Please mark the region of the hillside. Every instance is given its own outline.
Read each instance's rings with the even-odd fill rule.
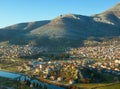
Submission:
[[[41,21],[32,22],[24,23],[17,24],[0,29],[0,42],[8,42],[8,44],[23,45],[30,44],[39,46],[54,47],[52,46],[63,47],[76,47],[81,46],[83,45],[85,40],[87,40],[101,42],[105,40],[110,40],[115,38],[119,38],[120,34],[120,3],[116,4],[116,5],[102,13],[91,16],[85,16],[73,14],[69,14],[61,15],[51,20]]]

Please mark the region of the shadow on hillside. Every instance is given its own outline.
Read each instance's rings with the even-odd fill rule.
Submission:
[[[81,20],[75,23],[75,22],[71,20],[73,19],[67,19],[66,25],[73,24],[70,26],[66,27],[66,33],[68,33],[72,34],[73,33],[78,35],[78,37],[73,37],[75,36],[68,38],[65,37],[61,38],[54,38],[54,35],[52,39],[48,36],[47,35],[41,36],[32,35],[34,36],[28,35],[30,34],[30,30],[15,30],[1,29],[0,32],[0,42],[7,41],[9,41],[10,44],[20,45],[24,45],[32,43],[36,46],[54,47],[78,47],[83,46],[84,39],[85,40],[89,40],[102,41],[101,37],[102,38],[106,38],[104,39],[109,40],[113,38],[114,37],[120,36],[120,27],[116,26],[118,25],[113,25],[100,22],[94,22],[96,21],[90,19],[94,19],[92,17],[90,18],[85,18],[83,23],[83,20],[81,23]],[[62,19],[66,21],[66,18],[64,18]],[[70,39],[70,38],[74,38],[75,39]],[[73,35],[69,35],[71,36]]]

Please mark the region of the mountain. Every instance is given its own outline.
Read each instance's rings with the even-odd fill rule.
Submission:
[[[107,16],[108,15],[112,15],[110,14],[114,15],[118,18],[120,18],[120,3],[117,4],[111,8],[101,14]]]
[[[11,26],[6,27],[2,29],[0,29],[0,42],[9,41],[10,44],[19,44],[17,45],[22,44],[27,44],[28,42],[28,41],[32,38],[25,35],[29,34],[30,31],[41,26],[46,24],[49,23],[49,20],[45,20],[47,21],[38,21],[26,23],[23,23],[15,24]]]
[[[47,21],[37,21],[33,22],[25,23],[16,24],[11,26],[6,27],[3,29],[7,29],[10,30],[8,29],[12,30],[10,29],[15,30],[31,30],[46,24],[49,23],[49,20],[45,20]]]
[[[99,21],[104,22],[110,24],[115,25],[119,27],[120,21],[120,3],[117,4],[111,8],[100,14],[95,15],[94,17],[98,17],[98,20],[101,20]]]
[[[77,47],[83,45],[85,40],[91,40],[99,42],[103,41],[103,39],[109,40],[120,36],[120,3],[116,4],[116,5],[102,13],[93,15],[94,16],[86,16],[73,14],[69,14],[61,15],[55,18],[55,19],[43,21],[39,21],[27,23],[23,23],[17,24],[0,29],[0,42],[8,41],[10,45],[11,44],[18,44],[16,45],[30,44],[40,46],[47,46],[51,47],[55,46],[60,47]]]

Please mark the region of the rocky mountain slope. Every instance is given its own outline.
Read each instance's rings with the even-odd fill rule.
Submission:
[[[106,11],[102,13],[91,16],[85,16],[73,14],[69,14],[61,15],[52,20],[48,21],[40,21],[27,23],[23,23],[17,24],[0,29],[0,42],[3,42],[8,41],[8,44],[18,44],[16,45],[30,44],[40,46],[49,46],[66,47],[70,46],[75,47],[80,46],[85,43],[83,42],[86,40],[102,41],[103,41],[103,39],[109,40],[115,37],[116,38],[120,36],[120,3],[119,3],[114,6]]]

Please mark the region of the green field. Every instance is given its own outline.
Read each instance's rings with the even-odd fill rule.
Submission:
[[[98,88],[95,89],[120,89],[120,83],[116,84],[114,84],[102,87]]]
[[[102,83],[98,84],[76,84],[74,85],[82,89],[120,89],[120,83],[107,83],[109,84],[105,83]]]

